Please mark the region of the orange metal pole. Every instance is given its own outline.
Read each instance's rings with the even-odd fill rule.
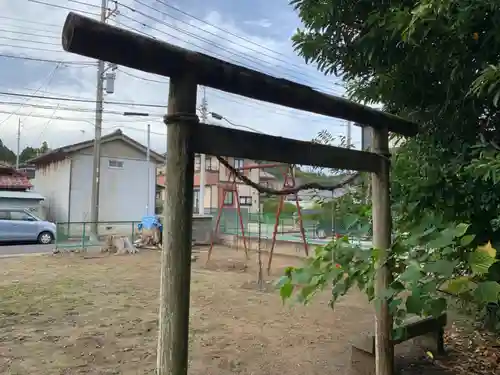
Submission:
[[[298,198],[298,194],[295,194],[295,198],[297,210],[298,220],[299,218],[300,231],[302,238],[306,255],[307,257],[309,254],[307,240],[304,229],[301,211],[301,209]],[[292,186],[290,187],[295,187],[295,179],[292,166],[291,165],[289,171],[291,176]]]
[[[280,200],[280,201],[276,215],[276,219],[274,227],[273,232],[271,247],[269,253],[268,264],[267,268],[268,276],[270,273],[274,249],[276,241],[276,237],[281,213],[284,202],[285,197],[281,195]],[[286,188],[288,185],[288,166],[287,168],[283,174],[284,177],[283,188]]]
[[[239,195],[237,190],[237,186],[235,186],[234,194],[235,194],[236,201],[237,207],[237,211],[239,218],[240,225],[242,233],[243,243],[245,251],[246,258],[247,260],[249,259],[248,250],[246,242],[244,227],[242,217],[240,204],[239,199]]]

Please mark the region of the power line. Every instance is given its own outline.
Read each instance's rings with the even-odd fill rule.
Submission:
[[[19,18],[4,16],[0,15],[0,19],[4,19],[13,21],[29,23],[30,24],[36,24],[44,26],[61,28],[60,27],[62,26],[56,24],[46,23]]]
[[[147,133],[147,131],[146,129],[142,129],[129,126],[117,125],[116,126],[106,127],[102,128],[108,130],[112,129],[121,128],[138,131],[141,132]],[[166,136],[166,133],[162,133],[150,131],[150,134],[164,136]]]
[[[77,4],[86,6],[96,8],[100,10],[101,8],[101,6],[96,4],[93,4],[77,0],[66,0],[69,2],[75,3]]]
[[[33,93],[33,95],[39,92],[44,86],[48,86],[51,82],[55,75],[55,74],[60,67],[62,65],[58,64],[57,64],[53,70],[52,70],[48,76],[47,81],[46,83],[42,83]],[[19,112],[23,107],[23,106],[31,99],[27,98],[24,103],[21,103],[19,108],[14,112],[13,112],[8,116],[0,122],[0,126],[2,125],[9,119],[14,115],[18,114],[18,110]]]
[[[168,3],[164,1],[160,0],[155,0],[155,1],[188,17],[196,20],[202,23],[222,32],[223,34],[230,35],[238,39],[270,52],[284,57],[287,60],[280,60],[289,65],[297,67],[301,74],[304,67],[293,63],[289,61],[289,57],[283,53],[274,50],[258,43],[250,39],[237,34],[221,27],[206,21]],[[216,35],[220,37],[218,34],[210,32],[202,28],[199,28],[202,30],[213,35]],[[335,82],[330,82],[336,85],[342,87],[344,86]],[[168,15],[171,17],[175,19],[172,15]],[[194,25],[191,26],[198,28],[198,27]],[[261,54],[263,52],[257,52]],[[187,24],[191,25],[190,23]]]
[[[168,80],[164,81],[157,80],[141,77],[137,75],[135,75],[124,70],[120,70],[122,73],[131,77],[142,80],[154,83],[167,84],[170,82]]]
[[[200,22],[216,29],[224,33],[232,36],[239,39],[251,44],[255,45],[270,52],[280,54],[286,57],[286,56],[262,45],[260,45],[249,39],[236,34],[228,30],[215,25],[208,22],[185,11],[167,3],[161,0],[154,0],[168,8],[172,9],[190,18],[192,18]]]
[[[284,68],[295,73],[305,74],[303,73],[304,67],[290,62],[290,57],[278,52],[265,47],[254,42],[249,39],[241,37],[224,29],[219,28],[205,21],[201,21],[197,18],[185,12],[182,13],[191,18],[196,19],[203,23],[216,28],[223,32],[225,36],[229,34],[239,39],[242,39],[246,42],[255,45],[260,48],[251,48],[243,45],[215,32],[208,30],[177,17],[146,4],[140,0],[135,0],[135,2],[145,7],[155,11],[166,17],[171,18],[189,26],[233,44],[259,54],[280,62],[286,64]],[[280,55],[285,56],[286,60],[272,55],[268,53],[263,52],[262,49],[267,50],[276,55]],[[311,74],[306,74],[316,80],[317,78],[312,76]],[[287,66],[292,66],[297,69],[291,69]],[[166,4],[159,2],[164,5]]]
[[[254,64],[262,66],[266,70],[274,70],[277,69],[258,58],[252,58],[244,54],[237,51],[226,48],[210,40],[198,35],[182,29],[175,26],[141,11],[120,2],[114,0],[112,1],[133,12],[141,15],[157,23],[201,41],[204,43],[211,45],[230,54],[231,56],[222,56],[223,59],[231,59],[232,56],[238,56],[244,60],[248,60]],[[147,25],[131,17],[125,15],[121,13],[120,15],[130,20],[141,24],[149,28],[177,39],[179,38],[162,30],[152,26]],[[199,49],[205,49],[191,42],[183,40],[183,42],[193,45]],[[157,10],[142,3],[138,0],[136,2],[140,3],[144,6],[152,9],[156,11]],[[278,76],[282,74],[282,71],[276,70]],[[293,76],[297,80],[301,80],[299,77]],[[209,51],[209,54],[214,54],[214,51]],[[236,60],[232,59],[237,63],[241,63]],[[325,89],[335,92],[329,88]]]
[[[0,57],[2,57],[14,59],[18,59],[30,61],[44,62],[51,63],[62,63],[66,65],[82,65],[81,67],[95,66],[95,63],[85,62],[72,61],[58,60],[47,59],[24,56],[5,54],[0,54]]]
[[[2,27],[13,27],[17,29],[13,31],[3,29],[3,31],[8,32],[16,32],[18,27],[23,29],[22,30],[22,31],[39,32],[55,34],[57,34],[57,32],[55,31],[48,30],[44,28],[43,29],[25,26],[26,25],[21,25],[3,24]]]
[[[93,103],[97,100],[87,99],[79,99],[67,97],[58,97],[44,96],[25,94],[10,92],[0,92],[0,95],[22,97],[26,97],[37,98],[47,100],[55,100],[72,102]],[[129,102],[106,101],[107,104],[110,104],[126,106],[135,106],[155,108],[160,108],[165,109],[167,105],[139,103]]]
[[[73,8],[60,5],[58,5],[37,0],[28,0],[28,2],[36,3],[39,4],[51,7],[62,9],[66,10],[75,11],[86,14],[94,16],[99,17],[99,14],[94,13]]]
[[[51,110],[56,108],[61,111],[68,111],[81,112],[96,113],[94,108],[68,107],[68,106],[62,108],[59,104],[55,106],[51,106],[47,105],[32,103],[27,103],[4,101],[0,101],[0,105],[20,105],[26,107],[30,107],[38,109],[44,109]],[[103,114],[110,114],[123,115],[123,112],[110,110],[102,110]],[[146,114],[150,117],[163,117],[165,114],[153,113]]]
[[[50,119],[61,121],[85,122],[93,125],[95,118],[89,117],[90,118],[82,117],[77,117],[73,118],[69,117],[54,117],[49,115],[37,114],[31,114],[29,117],[35,118]],[[147,122],[151,122],[151,120],[129,120],[129,121],[121,119],[113,118],[109,118],[108,121],[119,123],[128,123]],[[12,114],[12,111],[0,110],[0,113],[9,115]]]
[[[54,33],[54,35],[42,35],[34,33],[27,32],[23,31],[13,30],[0,29],[0,32],[4,32],[9,33],[22,35],[31,36],[42,38],[58,38],[58,35]]]
[[[47,45],[60,46],[60,43],[54,43],[42,41],[33,40],[29,40],[17,38],[13,38],[2,36],[0,34],[0,39],[4,39],[6,40],[24,42],[29,43],[33,43]]]
[[[46,52],[61,53],[67,53],[66,51],[62,50],[58,50],[42,48],[28,46],[24,46],[8,44],[0,44],[0,47],[15,48],[26,49],[40,51]]]

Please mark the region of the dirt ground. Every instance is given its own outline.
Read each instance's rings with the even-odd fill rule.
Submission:
[[[153,374],[155,366],[159,285],[159,253],[147,251],[138,255],[126,256],[84,257],[80,255],[65,255],[3,259],[0,282],[0,373],[16,375],[27,374]],[[190,358],[190,375],[257,374],[261,375],[342,374],[347,370],[349,359],[349,340],[361,332],[371,330],[373,323],[372,311],[361,294],[353,294],[343,300],[333,312],[328,306],[328,292],[317,297],[310,306],[283,305],[276,291],[261,292],[256,289],[257,265],[254,253],[247,269],[243,270],[243,252],[220,247],[215,249],[210,264],[205,267],[205,253],[194,263],[192,275]],[[272,281],[281,275],[284,267],[298,263],[298,259],[274,255]]]

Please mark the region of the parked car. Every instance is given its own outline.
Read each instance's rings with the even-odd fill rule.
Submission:
[[[35,241],[41,244],[50,244],[55,240],[56,234],[56,226],[54,223],[42,220],[26,209],[10,209],[0,208],[0,242],[10,242]]]

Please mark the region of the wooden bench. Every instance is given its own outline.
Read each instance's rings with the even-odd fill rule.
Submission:
[[[444,343],[443,339],[444,329],[447,323],[447,315],[445,313],[437,318],[430,317],[428,318],[422,318],[415,316],[408,318],[405,322],[403,335],[399,338],[391,342],[396,345],[411,339],[418,338],[418,346],[434,355],[444,354]],[[349,375],[375,375],[375,335],[364,335],[352,344],[351,359],[351,363]]]

